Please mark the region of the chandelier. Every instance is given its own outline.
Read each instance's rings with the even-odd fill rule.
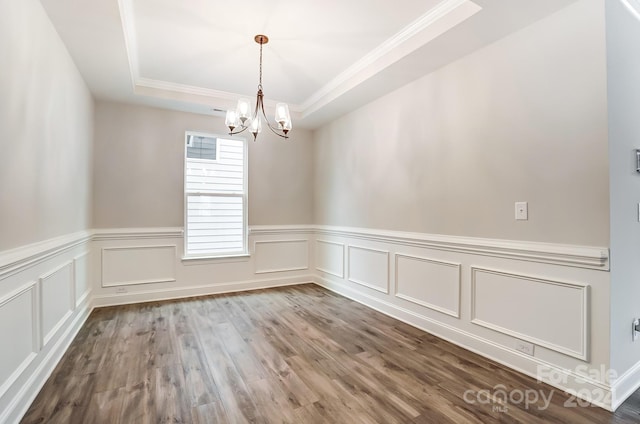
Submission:
[[[262,116],[268,128],[275,134],[284,138],[288,138],[288,134],[292,127],[291,119],[287,103],[277,103],[275,110],[275,120],[277,127],[272,126],[269,122],[264,109],[262,83],[262,55],[263,45],[268,43],[269,40],[267,36],[258,34],[253,38],[260,46],[260,54],[259,81],[255,109],[251,114],[251,109],[250,100],[246,98],[239,99],[236,110],[228,110],[226,113],[225,125],[230,129],[229,135],[233,135],[241,133],[248,129],[253,135],[255,141],[262,128]]]

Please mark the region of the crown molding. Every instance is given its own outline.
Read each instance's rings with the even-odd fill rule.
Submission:
[[[480,6],[470,0],[444,0],[398,32],[360,59],[322,87],[301,104],[289,104],[290,110],[303,118],[326,106],[336,99],[379,73],[386,68],[482,10]],[[134,94],[198,103],[217,104],[229,107],[230,102],[247,95],[143,77],[140,72],[134,12],[131,0],[118,0],[124,39]],[[275,108],[276,100],[265,100],[265,107]]]
[[[302,103],[303,117],[308,115],[326,105],[336,98],[375,75],[387,67],[474,15],[482,9],[479,5],[469,0],[445,0],[424,14],[381,44],[318,90]],[[421,39],[417,40],[421,34],[426,36]],[[433,30],[430,34],[428,30]]]

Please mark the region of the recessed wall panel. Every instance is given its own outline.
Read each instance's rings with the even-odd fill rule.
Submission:
[[[46,345],[55,334],[57,330],[75,307],[73,268],[72,261],[68,263],[40,278],[41,302],[41,319],[42,325],[43,345]]]
[[[316,240],[316,269],[322,272],[333,275],[340,278],[344,278],[344,244],[330,241]]]
[[[90,287],[89,282],[90,280],[88,262],[89,255],[90,254],[86,253],[75,258],[73,263],[74,267],[75,296],[76,305],[85,297]]]
[[[348,265],[348,280],[354,283],[359,284],[384,293],[389,293],[389,252],[365,247],[349,246]]]
[[[472,268],[472,322],[479,325],[585,360],[588,356],[588,285],[580,283],[557,281],[537,277],[479,268]]]
[[[459,318],[460,292],[460,264],[446,262],[414,256],[396,254],[396,296],[417,304]]]
[[[31,283],[18,291],[0,299],[0,338],[3,342],[4,347],[0,349],[0,395],[1,397],[19,374],[35,356],[37,349],[35,341],[36,337],[35,333],[37,316],[35,308],[35,283]]]
[[[176,280],[176,245],[163,246],[112,247],[102,249],[102,286],[107,287],[164,282],[171,282]]]
[[[308,269],[308,240],[278,240],[274,241],[255,241],[255,260],[256,274],[287,271],[301,270]]]

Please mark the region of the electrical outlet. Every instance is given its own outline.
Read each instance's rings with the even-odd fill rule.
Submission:
[[[515,349],[519,351],[528,355],[533,356],[534,354],[534,344],[520,340],[516,340],[515,347]]]
[[[127,293],[127,289],[124,287],[117,287],[116,289],[116,293],[122,294],[123,293]]]
[[[528,220],[528,206],[527,202],[516,202],[515,205],[515,219],[518,220]]]

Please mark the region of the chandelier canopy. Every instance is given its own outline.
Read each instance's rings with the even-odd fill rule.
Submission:
[[[227,110],[226,115],[225,123],[230,130],[229,135],[233,135],[241,133],[248,129],[253,135],[255,141],[262,128],[262,118],[264,118],[266,124],[271,131],[277,135],[284,138],[288,138],[288,134],[292,127],[291,119],[287,103],[277,103],[275,110],[275,121],[277,125],[275,127],[270,124],[264,109],[262,83],[262,55],[263,45],[269,42],[268,36],[259,34],[253,38],[260,45],[259,80],[255,109],[252,113],[251,109],[250,100],[246,98],[239,99],[236,110]]]

